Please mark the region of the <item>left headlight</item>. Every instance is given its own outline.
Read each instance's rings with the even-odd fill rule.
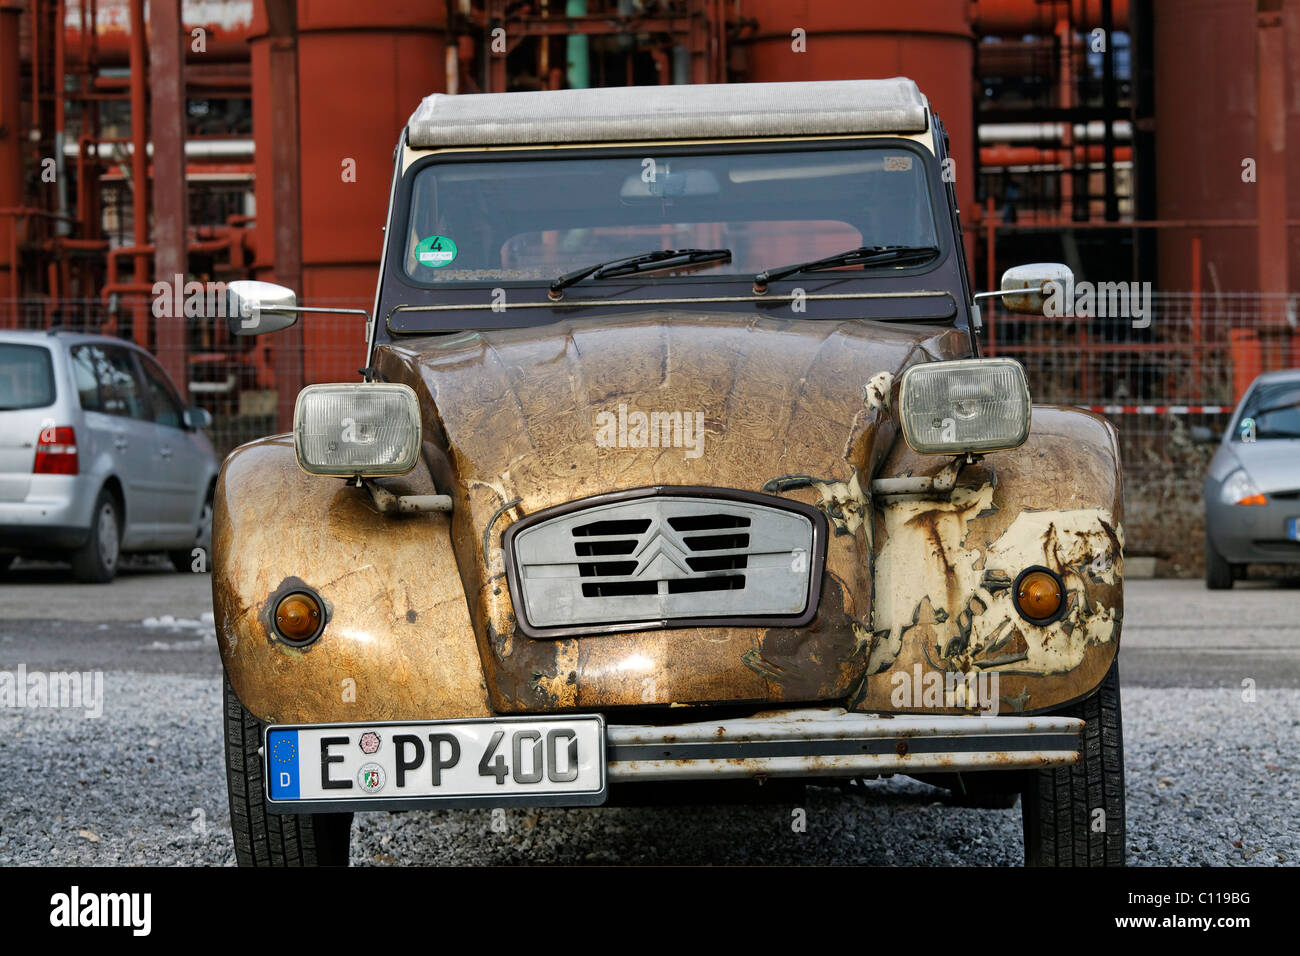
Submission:
[[[297,397],[294,419],[294,444],[299,466],[309,474],[341,477],[401,475],[410,472],[417,462],[421,436],[418,400],[413,390],[407,385],[385,383],[314,384],[303,389]]]
[[[1259,489],[1244,469],[1238,468],[1229,475],[1220,488],[1220,499],[1224,504],[1256,506],[1267,504],[1267,498]]]
[[[1012,359],[990,358],[933,362],[910,367],[903,374],[900,385],[899,417],[905,442],[916,452],[922,454],[944,454],[977,453],[1011,449],[1024,443],[1029,434],[1031,413],[1029,392],[1023,367]]]

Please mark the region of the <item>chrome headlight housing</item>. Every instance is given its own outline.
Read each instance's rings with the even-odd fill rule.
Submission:
[[[307,386],[297,396],[294,418],[294,446],[300,468],[309,474],[342,477],[374,477],[406,474],[414,468],[418,458],[421,436],[419,405],[414,391],[407,385],[386,383],[338,383]]]
[[[904,439],[910,448],[921,454],[946,454],[979,453],[1011,449],[1025,443],[1030,430],[1031,402],[1024,369],[1017,361],[1005,358],[980,358],[927,363],[910,367],[904,372],[900,384],[899,417]]]

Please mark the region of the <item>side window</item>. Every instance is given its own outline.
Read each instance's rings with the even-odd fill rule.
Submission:
[[[148,421],[145,404],[131,356],[125,349],[93,347],[103,403],[103,412]]]
[[[91,346],[75,346],[70,351],[70,355],[75,384],[78,392],[81,406],[83,410],[102,411],[94,354]]]
[[[155,363],[141,356],[140,362],[151,399],[154,421],[160,424],[178,428],[182,427],[182,412],[180,404],[167,381],[165,374]]]

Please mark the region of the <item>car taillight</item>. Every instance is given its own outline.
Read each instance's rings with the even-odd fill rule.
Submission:
[[[38,442],[33,470],[33,474],[52,474],[75,475],[79,470],[78,454],[74,430],[72,427],[48,427],[41,430]]]

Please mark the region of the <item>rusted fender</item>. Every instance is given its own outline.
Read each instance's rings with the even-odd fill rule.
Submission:
[[[214,505],[212,586],[215,621],[221,657],[236,695],[252,713],[269,722],[310,722],[404,720],[489,716],[486,687],[450,538],[448,516],[439,512],[381,516],[367,491],[299,471],[290,437],[278,436],[241,446],[225,461],[218,479]],[[279,641],[269,623],[273,595],[303,584],[315,590],[326,603],[327,625],[315,643],[299,648]],[[382,481],[393,495],[432,494],[435,490],[423,462],[409,476]]]
[[[1106,420],[1081,410],[1052,406],[1033,406],[1031,438],[1019,449],[993,454],[962,471],[950,498],[879,499],[874,513],[871,645],[866,678],[852,705],[858,710],[963,714],[986,707],[994,697],[999,712],[1036,713],[1088,695],[1101,682],[1118,652],[1123,612],[1123,556],[1122,493],[1116,433]],[[1012,602],[1012,586],[1020,572],[1035,565],[1057,572],[1066,588],[1065,611],[1058,621],[1039,627],[1020,617]],[[916,455],[899,442],[879,475],[929,475],[941,469],[944,460]],[[966,697],[981,687],[987,692],[983,703]]]

